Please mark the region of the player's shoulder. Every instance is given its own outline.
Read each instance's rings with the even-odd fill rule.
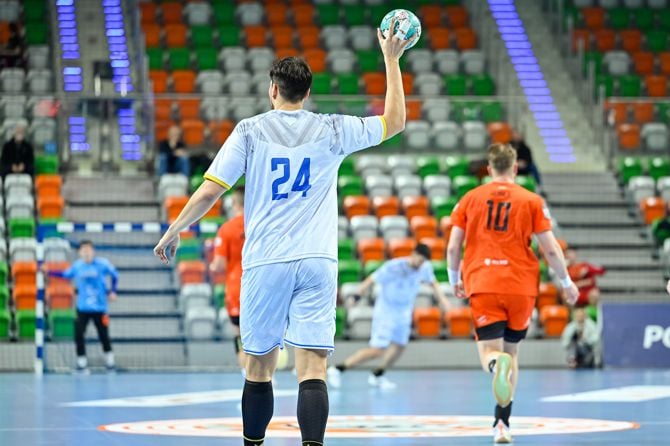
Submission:
[[[261,123],[265,120],[271,117],[273,110],[270,110],[248,118],[241,119],[236,125],[234,129],[238,132],[243,135],[249,134]]]

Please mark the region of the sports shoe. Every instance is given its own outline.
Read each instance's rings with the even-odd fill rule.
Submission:
[[[340,388],[341,384],[341,376],[342,372],[335,367],[333,365],[327,369],[327,377],[328,385],[333,388],[336,389]]]
[[[76,375],[90,375],[90,371],[88,367],[76,367],[73,372]]]
[[[492,384],[493,391],[496,401],[503,408],[508,406],[512,398],[512,387],[510,379],[510,375],[512,359],[510,355],[506,353],[501,353],[496,359],[495,373]]]
[[[392,390],[396,389],[397,385],[389,380],[384,376],[377,377],[371,373],[368,378],[368,383],[370,386],[377,387],[382,390]]]
[[[512,438],[509,427],[505,425],[503,421],[499,420],[495,427],[493,429],[494,443],[499,444],[507,444],[512,443]]]

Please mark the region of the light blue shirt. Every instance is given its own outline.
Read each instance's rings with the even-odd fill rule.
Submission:
[[[63,271],[62,276],[67,279],[73,280],[77,291],[77,309],[82,312],[107,312],[107,298],[108,290],[106,282],[107,275],[111,278],[111,291],[116,291],[116,284],[118,280],[118,273],[116,269],[107,259],[95,257],[91,263],[87,263],[80,259],[74,262],[67,270]]]
[[[373,275],[374,281],[381,286],[381,291],[375,304],[376,309],[381,308],[393,315],[411,315],[416,297],[418,293],[421,283],[425,283],[432,284],[435,280],[434,274],[431,263],[426,261],[417,269],[412,268],[409,264],[409,259],[405,257],[390,260],[383,264]]]

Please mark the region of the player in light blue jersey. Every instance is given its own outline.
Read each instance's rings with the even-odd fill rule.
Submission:
[[[421,282],[431,285],[440,305],[447,312],[450,305],[434,275],[430,260],[430,250],[426,245],[418,244],[411,256],[389,260],[361,284],[357,298],[366,294],[374,284],[380,284],[381,290],[375,302],[369,346],[356,352],[342,363],[328,369],[328,381],[331,387],[339,388],[341,384],[341,374],[346,370],[373,359],[382,357],[382,364],[372,372],[368,379],[369,384],[387,390],[395,388],[395,384],[385,378],[384,373],[401,356],[410,337],[414,304]]]
[[[245,174],[245,243],[243,251],[240,326],[243,350],[248,354],[242,404],[244,445],[263,445],[266,430],[273,413],[272,377],[276,366],[278,351],[286,343],[294,346],[299,389],[297,416],[304,446],[322,445],[328,416],[328,396],[325,381],[328,354],[334,349],[335,313],[337,285],[337,174],[340,163],[349,154],[376,145],[402,131],[405,124],[405,102],[399,60],[410,40],[404,41],[395,36],[385,39],[378,30],[378,37],[385,60],[387,89],[383,116],[363,117],[315,114],[303,109],[312,81],[311,69],[302,59],[290,57],[275,61],[270,72],[269,93],[272,111],[239,122],[205,174],[205,180],[154,249],[154,253],[166,264],[175,253],[179,242],[179,234],[203,216],[223,193]]]

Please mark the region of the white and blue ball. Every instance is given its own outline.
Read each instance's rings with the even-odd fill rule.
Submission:
[[[380,25],[380,29],[384,37],[388,39],[391,34],[389,29],[393,18],[396,18],[395,28],[392,34],[403,40],[407,40],[412,39],[416,34],[417,39],[405,48],[408,49],[415,45],[421,35],[421,23],[415,14],[410,11],[403,9],[395,9],[386,14],[382,20]]]

